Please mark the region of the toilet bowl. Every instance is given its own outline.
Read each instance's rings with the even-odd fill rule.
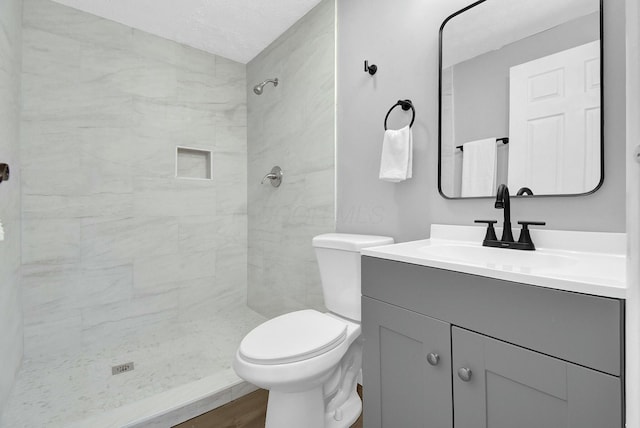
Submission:
[[[234,366],[236,373],[242,378],[255,385],[270,391],[266,427],[310,427],[316,428],[350,426],[357,418],[361,410],[360,399],[349,401],[349,396],[340,402],[334,401],[332,415],[326,415],[326,406],[331,399],[336,397],[341,385],[350,381],[355,386],[360,369],[361,354],[360,327],[358,323],[313,310],[305,310],[286,314],[262,324],[260,330],[254,331],[245,337],[237,351]],[[350,367],[339,364],[349,352],[353,355]],[[265,352],[256,352],[261,344],[266,346]],[[312,331],[321,337],[317,340],[307,340],[314,337]],[[300,337],[306,337],[304,344],[300,345]],[[273,339],[268,347],[264,342]]]
[[[259,387],[270,390],[265,428],[347,428],[355,422],[361,413],[362,404],[356,390],[362,362],[362,343],[360,321],[360,248],[392,244],[393,238],[375,236],[343,234],[325,234],[314,238],[313,243],[317,254],[326,306],[330,312],[324,313],[312,309],[293,312],[272,319],[255,328],[243,339],[236,353],[233,366],[238,376]]]

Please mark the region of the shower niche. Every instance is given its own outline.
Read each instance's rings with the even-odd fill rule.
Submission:
[[[212,178],[212,154],[210,150],[206,150],[187,147],[182,147],[178,146],[176,149],[176,178],[211,180]]]

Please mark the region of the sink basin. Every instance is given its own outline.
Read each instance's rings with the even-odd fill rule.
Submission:
[[[531,251],[486,247],[481,245],[485,232],[485,227],[445,225],[431,225],[431,238],[360,250],[362,255],[372,257],[498,279],[518,283],[539,286],[561,290],[618,298],[626,298],[626,234],[616,233],[542,230],[531,230],[532,237],[537,246],[536,251]]]
[[[458,244],[433,244],[419,248],[419,251],[428,257],[445,261],[451,261],[479,266],[496,267],[503,269],[511,268],[518,271],[541,270],[552,270],[563,269],[576,264],[578,260],[573,257],[540,250],[532,251],[525,251]]]

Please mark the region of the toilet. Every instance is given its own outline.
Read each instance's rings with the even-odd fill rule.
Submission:
[[[361,291],[360,250],[364,248],[392,244],[393,238],[379,236],[332,233],[315,236],[313,243],[320,271],[325,304],[329,312],[323,313],[313,310],[303,310],[290,313],[271,319],[252,330],[242,341],[236,353],[233,366],[238,376],[259,387],[269,390],[266,423],[265,428],[347,428],[355,422],[361,413],[362,403],[356,390],[362,362],[361,315]]]

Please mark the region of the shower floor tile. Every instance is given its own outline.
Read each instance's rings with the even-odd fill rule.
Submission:
[[[92,428],[100,428],[96,423],[101,415],[123,406],[132,407],[137,402],[181,386],[207,378],[207,387],[218,390],[237,385],[239,381],[231,366],[235,351],[242,337],[258,324],[265,321],[264,317],[245,306],[240,306],[217,313],[215,317],[181,322],[162,327],[148,334],[141,340],[137,338],[129,344],[125,337],[120,345],[103,349],[79,350],[76,354],[69,353],[44,359],[25,360],[21,369],[0,427],[5,428],[68,427],[90,417]],[[135,367],[133,371],[112,376],[111,366],[134,361]],[[110,426],[110,421],[105,420],[104,426]]]

